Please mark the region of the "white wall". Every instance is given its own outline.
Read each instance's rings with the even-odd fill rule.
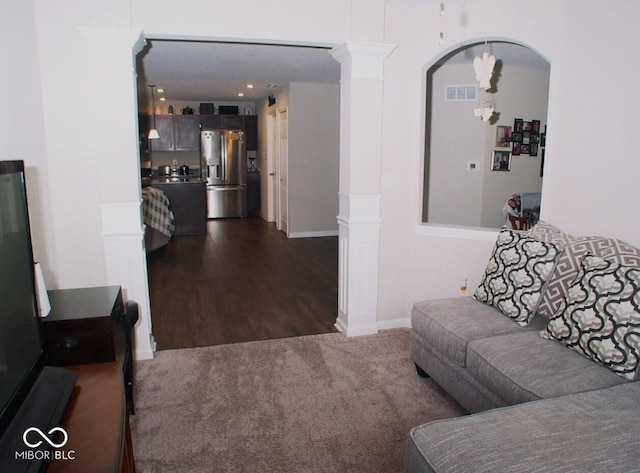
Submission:
[[[640,198],[636,178],[640,173],[640,134],[622,131],[635,123],[639,100],[625,91],[635,91],[640,65],[628,55],[637,40],[636,18],[640,17],[640,3],[633,0],[539,0],[534,8],[525,0],[447,1],[445,17],[439,16],[439,2],[360,0],[299,1],[273,0],[267,6],[259,0],[204,2],[180,1],[160,3],[146,0],[35,0],[36,48],[29,2],[2,1],[16,17],[0,32],[4,44],[16,44],[17,37],[27,49],[24,57],[4,52],[13,68],[4,70],[12,91],[3,91],[17,116],[0,118],[5,133],[23,137],[39,135],[45,143],[18,145],[15,139],[0,149],[4,156],[22,148],[40,178],[36,200],[49,202],[51,219],[42,221],[48,242],[36,242],[38,252],[46,254],[57,287],[103,284],[108,280],[100,214],[104,204],[126,205],[139,203],[137,133],[134,75],[124,73],[135,38],[138,33],[178,37],[263,40],[337,45],[351,40],[398,44],[385,63],[382,137],[382,158],[380,180],[382,191],[377,319],[382,327],[405,323],[414,300],[455,295],[461,277],[468,277],[471,285],[477,283],[493,244],[488,235],[463,234],[441,237],[420,225],[424,138],[425,70],[444,54],[472,41],[502,38],[522,43],[542,53],[551,63],[548,122],[549,130],[544,186],[543,217],[575,234],[607,234],[640,246],[640,223],[631,217]],[[96,124],[104,125],[109,137],[95,136]],[[37,56],[42,80],[39,92],[34,61]],[[351,175],[352,189],[370,189],[358,184],[360,177]],[[110,48],[101,48],[100,39],[111,38]],[[442,28],[446,43],[438,46],[437,37]],[[367,107],[365,103],[355,102],[352,107]],[[99,63],[110,67],[100,71]]]
[[[301,83],[289,83],[273,92],[277,104],[268,107],[266,99],[257,104],[257,111],[259,123],[259,149],[258,164],[261,170],[261,183],[262,215],[267,220],[267,207],[269,203],[269,188],[268,181],[274,179],[268,174],[275,170],[275,163],[268,163],[268,135],[267,130],[268,114],[278,110],[286,109],[288,114],[289,231],[289,237],[296,237],[332,235],[337,234],[337,228],[339,168],[339,93],[339,86],[335,84]]]
[[[51,207],[49,202],[48,165],[45,147],[45,130],[43,122],[43,110],[36,36],[36,29],[33,3],[20,0],[2,0],[1,5],[3,13],[0,17],[0,62],[2,69],[0,76],[0,102],[3,111],[0,115],[0,160],[25,160],[26,177],[32,235],[34,243],[34,258],[40,262],[47,279],[53,280],[56,261],[54,234],[49,233],[52,225]]]
[[[476,83],[472,65],[452,65],[444,64],[434,73],[432,79],[432,92],[428,95],[432,106],[430,139],[429,174],[428,222],[432,223],[473,226],[481,227],[484,173],[487,168],[486,130],[490,125],[473,115],[473,109],[478,106],[478,101],[446,101],[444,91],[446,85],[472,85]],[[476,161],[480,166],[477,172],[467,172],[467,161]]]
[[[419,222],[422,167],[420,126],[424,121],[422,99],[425,88],[421,75],[437,58],[463,44],[495,38],[507,39],[522,43],[541,53],[551,64],[548,123],[549,129],[543,196],[543,218],[575,234],[606,234],[640,246],[640,224],[621,216],[636,213],[632,204],[640,198],[638,187],[632,184],[632,176],[639,176],[640,162],[637,158],[640,135],[636,133],[613,141],[610,136],[620,136],[619,124],[633,122],[639,99],[617,99],[619,90],[633,90],[633,81],[640,71],[640,65],[629,59],[628,47],[637,37],[632,19],[640,13],[640,4],[631,0],[614,4],[601,0],[539,1],[533,9],[524,1],[487,0],[482,2],[448,1],[444,18],[439,19],[437,2],[392,2],[387,5],[385,41],[399,45],[385,64],[385,128],[383,180],[394,184],[383,188],[383,228],[381,233],[380,284],[378,318],[386,323],[407,317],[413,301],[456,295],[460,279],[468,276],[471,287],[476,287],[493,245],[491,234],[455,233],[413,224]],[[405,140],[402,152],[398,152],[396,139],[401,133]],[[445,43],[438,46],[437,37],[440,30],[444,31]],[[593,58],[603,58],[603,67],[593,67]],[[605,155],[607,159],[606,178],[602,159]],[[585,116],[591,124],[585,129]],[[615,87],[607,88],[614,78]]]
[[[289,236],[306,236],[337,235],[338,227],[336,218],[338,211],[340,104],[340,90],[338,84],[289,83],[290,98],[288,111],[289,143]]]

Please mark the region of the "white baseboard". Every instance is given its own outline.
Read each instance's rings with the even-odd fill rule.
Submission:
[[[321,237],[338,236],[338,230],[333,231],[323,231],[301,232],[297,232],[289,233],[288,236],[290,238],[306,238]]]
[[[408,317],[404,318],[394,319],[388,320],[378,321],[378,326],[379,330],[391,329],[398,328],[411,328],[411,319]]]
[[[346,334],[346,330],[347,328],[343,322],[342,322],[339,317],[336,321],[337,322],[333,325],[338,329],[338,331],[344,334]]]
[[[354,327],[352,323],[348,328],[344,323],[344,322],[338,319],[334,326],[343,334],[348,337],[354,337],[374,334],[378,332],[378,327],[375,325],[361,325]]]
[[[407,318],[401,318],[388,320],[378,321],[377,326],[377,331],[384,330],[400,328],[411,328],[411,320],[408,316]],[[339,319],[335,322],[335,327],[341,332],[348,336],[355,336],[368,335],[376,333],[361,327],[359,330],[352,330],[347,335],[347,327],[345,327],[343,322]]]
[[[146,347],[139,348],[136,343],[136,348],[134,360],[146,360],[153,359],[155,355],[155,352],[157,348],[155,339],[152,333],[149,336],[149,345]]]

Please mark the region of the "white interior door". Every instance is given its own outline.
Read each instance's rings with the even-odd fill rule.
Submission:
[[[288,125],[287,108],[279,110],[278,118],[278,174],[279,190],[278,194],[279,208],[278,228],[286,234],[288,234]]]

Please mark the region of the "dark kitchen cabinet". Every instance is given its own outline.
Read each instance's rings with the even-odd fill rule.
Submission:
[[[175,150],[178,151],[194,151],[199,149],[199,117],[194,115],[183,115],[174,117],[174,128]]]
[[[155,119],[155,128],[159,131],[160,139],[149,140],[151,150],[156,151],[174,151],[174,145],[173,122],[173,117],[169,116],[157,116]],[[153,128],[154,119],[152,118],[150,122]]]
[[[235,129],[244,130],[244,116],[238,115],[220,115],[221,119],[221,128],[226,129]]]
[[[260,172],[250,172],[247,173],[247,215],[250,217],[256,217],[260,215],[261,207],[260,178]]]
[[[207,214],[206,187],[206,183],[199,180],[188,182],[152,183],[153,186],[163,191],[166,195],[169,201],[174,217],[175,228],[173,236],[183,235],[206,234]]]
[[[162,115],[155,118],[156,128],[160,135],[160,139],[155,140],[151,140],[151,149],[154,151],[197,151],[199,148],[199,129],[200,117],[195,115]],[[153,123],[153,117],[150,122]]]
[[[200,118],[200,124],[202,129],[218,129],[222,128],[221,123],[221,115],[211,115],[202,115],[198,118]]]
[[[244,118],[244,125],[246,145],[246,151],[257,151],[258,145],[258,133],[257,116],[253,115],[245,115]]]

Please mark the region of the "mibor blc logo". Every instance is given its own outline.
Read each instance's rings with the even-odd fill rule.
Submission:
[[[55,427],[51,429],[47,434],[52,435],[56,432],[61,432],[63,436],[63,441],[59,443],[55,443],[40,430],[36,427],[31,427],[26,429],[23,435],[23,441],[28,447],[32,448],[36,448],[40,446],[44,441],[48,443],[51,447],[56,448],[60,448],[67,444],[68,438],[68,434],[63,428],[59,427]],[[39,440],[33,444],[29,439],[29,435],[32,431],[36,433],[44,440]]]
[[[62,427],[54,427],[46,434],[37,427],[29,427],[24,432],[22,438],[23,442],[29,449],[15,452],[15,460],[75,460],[75,451],[71,450],[59,450],[67,444],[68,440],[68,434]],[[32,450],[38,448],[46,442],[54,450]],[[61,433],[61,438],[59,442],[54,441],[52,437],[55,439],[57,433]]]

